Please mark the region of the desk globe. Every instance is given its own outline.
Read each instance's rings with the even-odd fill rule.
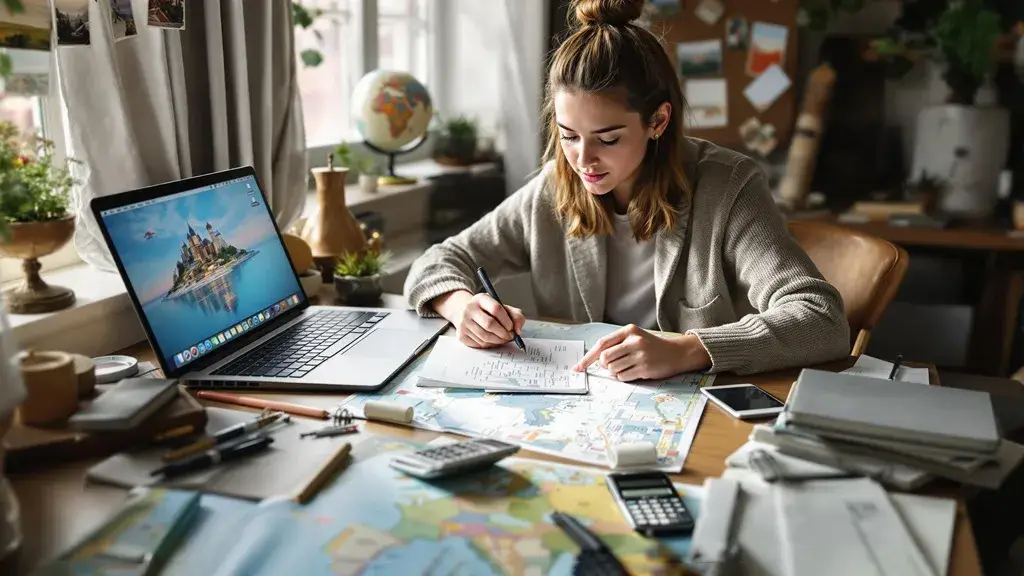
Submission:
[[[388,174],[379,178],[381,185],[414,183],[415,179],[397,177],[393,168],[396,155],[412,152],[426,141],[427,128],[433,114],[431,97],[425,87],[414,77],[406,72],[382,70],[376,70],[364,75],[357,84],[352,95],[352,115],[357,129],[367,147],[377,152],[388,156]]]

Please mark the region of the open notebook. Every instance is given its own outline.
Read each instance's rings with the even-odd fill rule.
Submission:
[[[588,390],[588,374],[575,371],[571,368],[584,356],[584,342],[580,340],[561,340],[524,338],[526,353],[510,343],[493,349],[474,349],[460,343],[456,337],[442,335],[436,341],[418,377],[417,385],[423,387],[458,388],[501,392],[556,394],[586,394]]]

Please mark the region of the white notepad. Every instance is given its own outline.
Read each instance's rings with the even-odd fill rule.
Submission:
[[[584,356],[584,342],[580,340],[522,339],[527,349],[525,353],[511,343],[492,349],[471,348],[459,342],[456,337],[442,335],[437,339],[418,377],[417,385],[423,387],[461,388],[501,392],[560,394],[584,394],[588,392],[587,373],[577,372],[571,369]]]

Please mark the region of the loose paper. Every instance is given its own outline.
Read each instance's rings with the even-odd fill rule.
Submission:
[[[722,45],[719,39],[703,41],[677,43],[676,48],[676,58],[678,74],[683,78],[698,76],[714,76],[722,74]]]
[[[758,111],[763,112],[769,108],[791,85],[791,80],[778,64],[772,64],[767,70],[747,86],[744,92],[745,96]]]
[[[702,0],[695,10],[695,15],[704,22],[709,25],[715,24],[723,14],[725,9],[724,5],[721,0]]]
[[[49,51],[51,47],[52,14],[49,0],[21,0],[25,11],[14,13],[7,9],[0,9],[0,47],[45,51]]]
[[[788,35],[788,27],[781,25],[762,22],[754,22],[752,29],[747,64],[747,74],[755,77],[761,75],[773,64],[784,65]]]
[[[439,336],[428,357],[417,384],[424,387],[464,388],[509,392],[582,393],[587,392],[587,373],[575,372],[571,369],[584,356],[584,341],[577,340],[524,339],[526,353],[510,343],[497,348],[487,349],[471,348],[461,343],[455,336]]]
[[[843,371],[845,373],[874,378],[888,379],[893,367],[893,363],[866,355],[860,355],[853,367]],[[894,379],[901,382],[929,385],[930,380],[927,368],[910,367],[901,365],[896,374]]]
[[[725,79],[707,79],[705,80],[687,80],[685,86],[685,91],[691,117],[690,126],[696,128],[709,128],[724,127],[728,125],[727,95],[727,85]]]

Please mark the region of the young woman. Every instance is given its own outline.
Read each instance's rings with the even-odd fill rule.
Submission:
[[[579,27],[555,52],[549,72],[545,113],[550,135],[543,171],[473,226],[433,247],[414,263],[405,285],[406,295],[421,315],[440,315],[452,322],[461,341],[471,347],[490,347],[508,343],[526,322],[521,311],[477,293],[476,268],[483,266],[492,277],[529,271],[539,315],[587,322],[608,322],[625,326],[599,341],[575,368],[580,371],[596,361],[623,381],[707,370],[745,374],[836,359],[849,354],[850,336],[841,298],[790,236],[774,204],[765,179],[751,159],[684,134],[685,103],[673,65],[656,36],[631,22],[641,16],[643,0],[575,0],[573,6]],[[678,334],[665,338],[649,333],[651,328]]]

